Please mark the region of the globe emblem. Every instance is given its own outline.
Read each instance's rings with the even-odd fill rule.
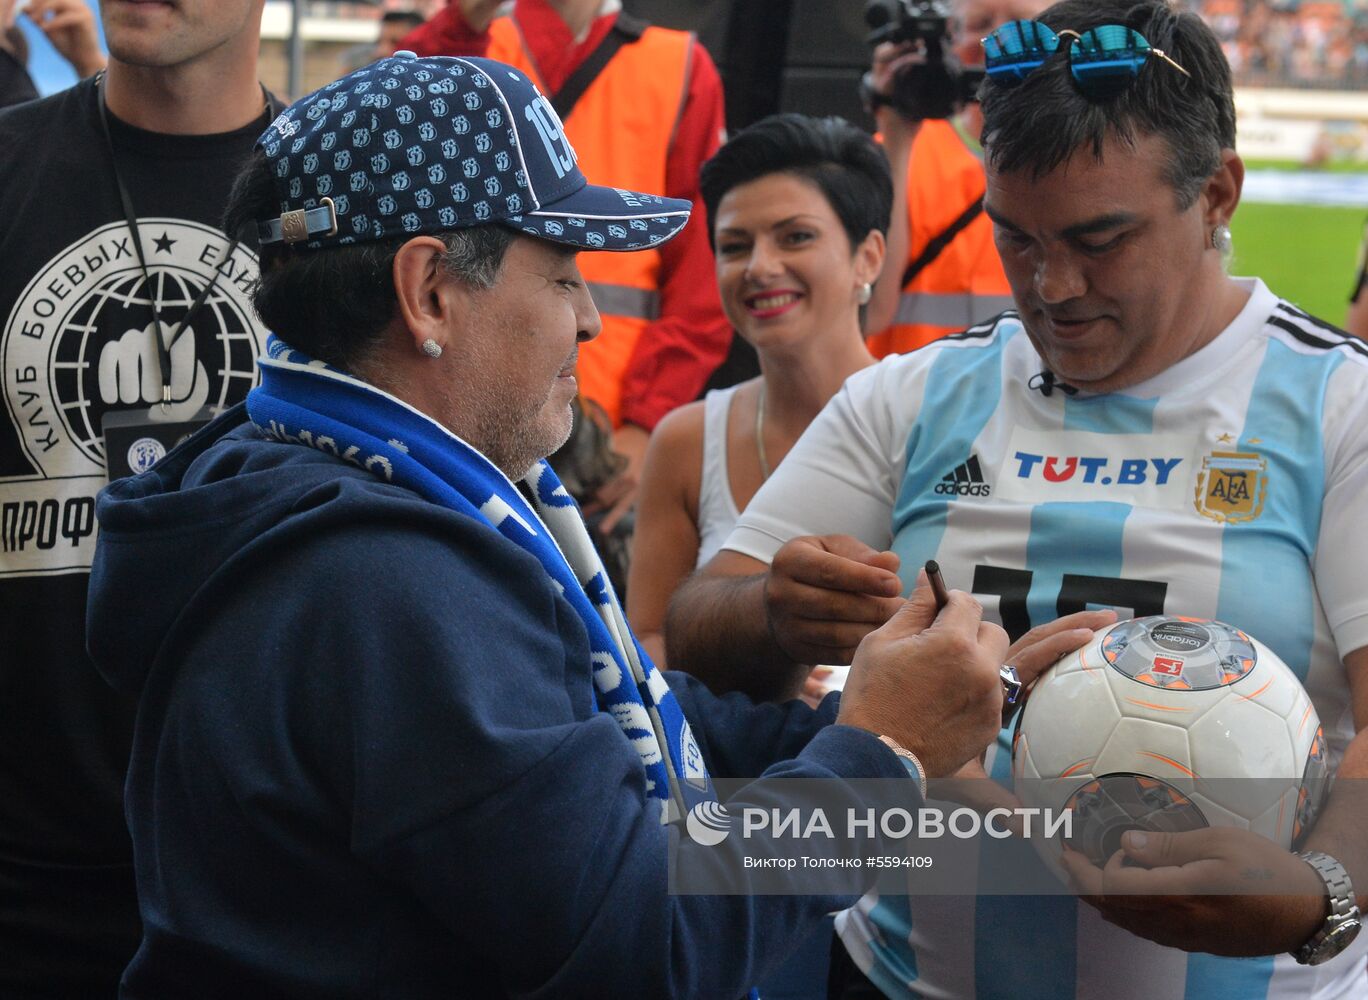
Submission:
[[[131,404],[111,395],[101,383],[102,352],[131,331],[150,330],[153,319],[151,296],[143,275],[134,269],[105,276],[65,318],[55,337],[51,357],[52,385],[59,411],[71,441],[91,460],[104,464],[103,417],[113,409],[133,409],[149,405],[145,395]],[[220,410],[244,398],[256,379],[256,332],[242,305],[223,290],[225,280],[221,277],[183,337],[194,337],[194,378],[178,371],[175,381],[193,385],[185,399],[172,398],[176,404],[204,399],[202,404]],[[207,278],[186,270],[154,269],[151,286],[158,294],[162,322],[174,331],[204,288]],[[182,361],[192,355],[181,347],[173,361]]]
[[[691,839],[703,846],[709,847],[718,845],[724,841],[730,833],[731,817],[725,806],[710,800],[696,804],[686,816],[686,828]]]

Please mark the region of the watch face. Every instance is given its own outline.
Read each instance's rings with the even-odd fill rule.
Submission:
[[[1362,925],[1359,919],[1350,918],[1341,922],[1327,932],[1326,935],[1315,949],[1308,964],[1317,965],[1332,959],[1346,949],[1358,936]]]

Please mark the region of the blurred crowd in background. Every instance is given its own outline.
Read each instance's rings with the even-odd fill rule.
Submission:
[[[1335,89],[1358,89],[1368,84],[1368,2],[1361,0],[1195,0],[1189,5],[1204,17],[1218,35],[1234,72],[1237,85],[1311,87]]]
[[[1214,29],[1233,68],[1237,86],[1278,87],[1360,90],[1368,86],[1368,0],[1186,0]],[[309,62],[328,62],[331,75],[363,65],[378,52],[385,55],[406,32],[444,7],[444,0],[374,0],[367,2],[312,0],[304,5],[308,17],[319,22],[353,22],[354,29],[337,38],[308,37]],[[654,21],[699,31],[704,45],[716,50],[706,26],[726,18],[716,11],[728,5],[697,0],[675,4],[628,2],[627,7]],[[41,92],[52,92],[73,82],[57,54],[44,50],[35,27],[29,24],[27,46],[20,36],[24,21],[7,29],[8,41],[0,41],[0,48],[35,48],[30,70]],[[837,35],[861,29],[860,4],[851,3],[848,10],[835,12],[827,57],[845,49]],[[270,9],[274,6],[281,28],[288,22],[290,3],[268,3],[268,17],[263,23],[263,77],[270,81],[273,63],[270,40],[274,34]],[[783,0],[787,9],[813,6],[797,0]],[[713,51],[725,78],[730,78],[720,52]],[[317,49],[337,50],[321,60]],[[380,21],[373,33],[363,24]],[[779,4],[771,0],[764,7],[777,9]],[[41,0],[64,4],[68,0]]]

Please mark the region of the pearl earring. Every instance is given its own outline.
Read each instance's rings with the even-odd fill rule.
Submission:
[[[1212,248],[1218,251],[1223,255],[1229,255],[1233,249],[1233,240],[1230,228],[1225,224],[1219,224],[1212,229],[1211,236],[1211,242]]]
[[[435,359],[440,358],[443,353],[443,347],[434,339],[430,337],[425,339],[421,346],[423,353],[429,357]]]
[[[860,306],[866,305],[870,302],[872,295],[872,283],[866,282],[861,285],[857,298]]]

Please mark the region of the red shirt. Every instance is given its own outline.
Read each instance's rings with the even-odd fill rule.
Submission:
[[[693,201],[693,216],[681,234],[661,248],[660,316],[644,331],[623,382],[622,414],[624,422],[650,429],[669,411],[696,398],[711,374],[726,356],[733,331],[721,308],[698,182],[701,165],[716,151],[726,135],[721,80],[706,51],[694,41],[685,100],[669,150],[665,192],[651,192]],[[516,0],[513,13],[543,82],[554,93],[599,44],[616,21],[616,13],[596,17],[582,42],[576,43],[564,21],[545,0]],[[489,32],[473,32],[454,1],[406,37],[398,46],[421,55],[484,55],[489,45]]]

